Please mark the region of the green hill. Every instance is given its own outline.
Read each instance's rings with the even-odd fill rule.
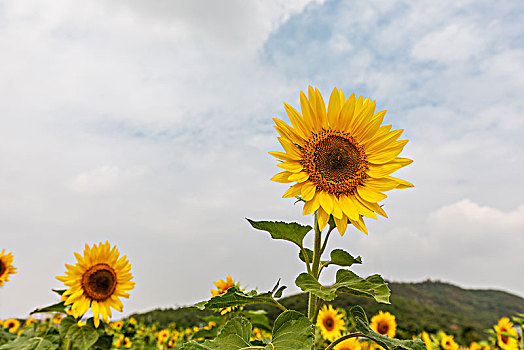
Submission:
[[[454,335],[463,344],[468,344],[472,341],[487,338],[485,330],[493,327],[501,316],[510,316],[524,312],[524,299],[502,291],[464,289],[447,283],[426,281],[419,283],[407,283],[389,282],[389,286],[392,292],[391,305],[379,304],[370,299],[342,294],[331,304],[339,308],[347,309],[353,305],[358,304],[362,306],[370,318],[381,310],[394,314],[398,323],[397,338],[408,338],[423,331],[434,332],[441,330]],[[155,310],[142,314],[132,315],[137,318],[143,318],[148,322],[159,322],[163,327],[173,321],[184,328],[202,323],[200,316],[211,315],[210,311],[201,311],[188,307],[183,307],[177,309]],[[288,308],[297,310],[305,313],[307,305],[307,294],[298,294],[280,299],[281,303]],[[271,323],[281,311],[273,306],[258,305],[252,309],[265,309]]]

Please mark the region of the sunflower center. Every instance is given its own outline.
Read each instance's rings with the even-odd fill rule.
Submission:
[[[324,325],[326,329],[326,330],[331,331],[334,327],[334,321],[331,317],[327,317],[329,318],[324,319]]]
[[[109,265],[102,263],[93,266],[85,272],[82,278],[82,285],[84,292],[90,299],[98,301],[103,301],[110,297],[115,291],[117,283],[117,277],[115,271]]]
[[[501,334],[501,341],[505,344],[507,344],[509,339],[509,337],[505,335]]]
[[[0,276],[2,276],[4,272],[5,272],[7,268],[2,260],[0,258]]]
[[[377,329],[380,334],[384,335],[388,333],[389,327],[387,323],[381,322],[380,324],[379,322]]]
[[[317,134],[314,134],[311,138],[305,145],[303,149],[304,158],[301,162],[306,172],[309,173],[311,179],[319,189],[335,195],[350,194],[367,178],[366,172],[368,169],[368,165],[363,147],[359,145],[348,133],[334,130],[325,130]]]

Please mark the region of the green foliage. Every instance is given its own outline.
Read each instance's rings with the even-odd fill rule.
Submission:
[[[253,228],[269,232],[273,239],[280,239],[289,241],[294,243],[300,247],[303,247],[302,241],[306,235],[313,228],[310,226],[304,226],[297,223],[274,222],[270,221],[254,221],[246,218]]]
[[[330,252],[330,260],[325,264],[322,265],[327,266],[331,264],[335,265],[349,267],[355,264],[362,264],[362,260],[360,256],[359,255],[356,259],[350,254],[342,249],[336,249]]]
[[[330,301],[334,300],[337,295],[337,292],[341,292],[354,295],[373,298],[378,302],[385,303],[389,303],[390,290],[384,280],[378,275],[373,275],[365,279],[360,277],[348,270],[338,270],[336,276],[336,282],[331,286],[322,286],[314,277],[307,273],[299,274],[294,283],[304,291],[312,293],[323,300]]]
[[[99,337],[99,333],[95,327],[91,318],[85,325],[81,326],[78,325],[76,319],[71,316],[69,316],[61,320],[60,327],[60,334],[63,338],[73,342],[73,344],[81,350],[87,350],[91,348],[97,341]]]
[[[295,311],[286,311],[276,319],[272,334],[272,339],[269,344],[265,344],[259,341],[250,342],[252,331],[252,324],[245,318],[235,318],[228,322],[217,337],[213,340],[207,340],[201,344],[193,341],[185,344],[181,349],[184,350],[204,350],[213,349],[217,350],[252,349],[293,350],[310,350],[313,344],[313,326],[306,317]]]
[[[281,305],[275,300],[275,295],[281,295],[281,288],[279,289],[274,288],[273,290],[265,293],[259,293],[255,290],[245,293],[237,288],[235,287],[231,287],[224,293],[213,297],[208,301],[201,302],[195,305],[195,307],[201,310],[206,309],[221,309],[223,308],[240,306],[252,304],[265,304],[277,306]]]
[[[33,328],[25,331],[17,338],[12,341],[0,346],[0,350],[53,350],[57,349],[60,345],[60,338],[55,329],[47,329],[44,331],[39,331]]]
[[[388,337],[374,332],[370,327],[364,310],[359,306],[355,306],[350,309],[350,314],[355,323],[356,330],[360,332],[364,336],[374,341],[385,349],[392,350],[426,350],[426,347],[423,341],[419,339],[415,340],[401,340]]]
[[[30,314],[31,315],[38,313],[46,313],[57,312],[66,313],[66,307],[63,301],[46,307],[34,309]]]

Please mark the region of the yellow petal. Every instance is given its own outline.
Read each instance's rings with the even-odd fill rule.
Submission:
[[[367,160],[371,163],[376,164],[384,164],[389,162],[398,156],[408,142],[408,140],[403,140],[399,141],[396,141],[394,145],[390,147],[383,150],[378,151],[375,153],[368,154]]]
[[[398,184],[396,188],[399,189],[413,188],[415,186],[409,182],[405,180],[390,176],[386,177],[391,180],[396,181]]]
[[[368,231],[362,218],[361,216],[359,220],[351,220],[350,218],[350,222],[358,229],[362,232],[368,235]]]
[[[295,130],[300,137],[304,139],[308,139],[310,135],[310,129],[308,129],[302,117],[293,107],[286,103],[284,103],[285,109],[288,116]]]
[[[362,142],[365,146],[366,152],[371,153],[379,151],[382,149],[389,148],[402,134],[404,130],[402,129],[394,130],[394,131],[381,134],[379,129],[377,133],[370,141],[362,140]]]
[[[328,111],[327,115],[330,126],[333,127],[337,125],[339,117],[340,111],[342,107],[340,99],[340,96],[337,88],[335,87],[332,91],[329,101],[328,106]]]
[[[283,172],[276,174],[269,180],[281,183],[288,183],[294,181],[287,179],[294,173],[291,173],[287,171],[283,171]]]
[[[344,214],[343,214],[341,206],[338,199],[335,195],[330,195],[333,202],[333,213],[332,213],[335,219],[336,218],[340,219],[342,218]]]
[[[353,92],[348,98],[342,107],[342,108],[339,115],[339,125],[340,130],[347,130],[349,125],[350,124],[354,114],[355,104],[355,96]]]
[[[356,207],[352,200],[345,195],[342,195],[339,199],[343,211],[346,216],[354,220],[358,220],[359,216],[359,214]]]
[[[333,202],[332,198],[329,193],[328,193],[324,191],[320,191],[319,194],[319,198],[320,204],[325,211],[329,214],[331,214],[333,211]]]
[[[322,231],[328,223],[330,215],[323,210],[322,207],[319,207],[317,211],[317,218],[318,224],[320,231]]]
[[[290,141],[284,138],[278,136],[278,140],[288,155],[292,158],[297,158],[301,159],[303,156],[297,146]]]
[[[298,162],[282,162],[276,165],[283,169],[293,173],[297,173],[303,170],[303,166]]]
[[[343,236],[347,228],[347,224],[348,218],[344,216],[343,218],[339,219],[335,217],[334,220],[340,235]]]
[[[302,199],[305,201],[310,201],[313,197],[315,194],[316,189],[316,185],[313,183],[309,181],[305,182],[304,182],[302,186],[301,193]]]
[[[310,176],[308,173],[304,172],[299,172],[301,173],[298,173],[290,175],[288,179],[291,181],[295,181],[300,183],[306,181],[309,177]]]
[[[279,128],[287,134],[289,139],[294,142],[302,146],[304,145],[304,140],[293,128],[283,121],[277,118],[273,118],[273,120],[278,128]]]
[[[364,205],[361,200],[361,197],[357,194],[359,193],[355,193],[355,195],[349,198],[352,200],[360,215],[375,219],[377,219],[375,212],[371,210]]]
[[[93,313],[95,327],[98,328],[100,322],[99,317],[99,307],[98,302],[94,300],[91,304],[91,308]]]
[[[322,96],[320,92],[316,87],[315,89],[316,99],[316,106],[315,110],[317,117],[317,119],[320,119],[321,127],[325,129],[329,128],[328,127],[328,120],[327,116],[325,103]]]
[[[302,188],[303,184],[299,183],[292,186],[286,191],[282,197],[283,198],[290,198],[299,196],[301,193]]]
[[[361,140],[367,140],[373,137],[376,133],[380,127],[383,121],[386,112],[385,110],[375,114],[369,123],[363,129],[361,133],[357,135],[358,139]]]
[[[320,124],[317,124],[316,116],[314,112],[313,108],[310,102],[304,93],[301,90],[300,95],[300,104],[304,122],[306,126],[310,130],[315,131],[319,131],[321,127]]]
[[[308,201],[304,204],[303,213],[303,215],[308,215],[316,211],[319,207],[320,206],[318,193],[319,192],[315,193],[312,199]]]
[[[384,178],[377,179],[375,178],[369,178],[364,181],[363,185],[367,188],[368,188],[374,191],[381,192],[389,191],[396,188],[399,184],[398,182],[392,179]]]
[[[274,151],[270,151],[269,154],[281,160],[286,161],[291,161],[289,162],[296,161],[300,161],[301,159],[301,157],[295,157],[283,152]],[[89,265],[92,263],[88,263]]]
[[[367,187],[359,187],[361,186],[357,187],[357,193],[365,200],[369,202],[373,202],[375,203],[387,198],[387,195],[369,188]]]

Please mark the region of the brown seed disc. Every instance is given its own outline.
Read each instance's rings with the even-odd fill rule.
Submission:
[[[106,264],[101,263],[91,267],[86,271],[82,277],[82,285],[85,295],[92,300],[103,301],[110,297],[115,291],[117,284],[117,276],[113,268]]]

